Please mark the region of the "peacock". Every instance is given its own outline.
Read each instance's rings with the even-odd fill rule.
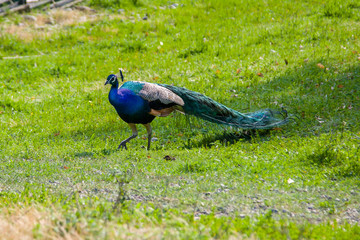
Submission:
[[[124,82],[124,78],[121,69],[120,74],[123,83],[119,89],[118,75],[113,74],[109,75],[106,80],[105,85],[110,84],[111,88],[108,97],[110,102],[114,107],[121,119],[127,123],[132,131],[132,135],[121,142],[118,148],[127,148],[126,144],[132,139],[139,135],[135,124],[143,124],[147,131],[148,142],[147,149],[150,150],[152,134],[152,128],[150,124],[156,117],[166,117],[174,111],[178,111],[187,115],[191,115],[218,124],[226,125],[243,129],[270,129],[287,123],[289,119],[286,112],[281,115],[281,119],[275,117],[275,113],[281,113],[268,109],[244,114],[230,108],[200,93],[186,89],[186,88],[163,84],[134,81],[128,81]]]

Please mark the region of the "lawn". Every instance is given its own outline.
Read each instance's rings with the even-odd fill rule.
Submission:
[[[159,0],[105,1],[89,0],[82,3],[96,11],[64,10],[36,10],[29,13],[8,15],[0,19],[0,230],[3,239],[47,238],[88,239],[270,239],[355,239],[360,237],[360,4],[351,0],[341,1],[262,1],[238,0],[216,1],[179,0],[174,2]],[[123,69],[125,80],[137,80],[175,85],[202,93],[227,106],[244,113],[266,108],[278,109],[285,108],[293,120],[289,124],[267,131],[245,131],[221,127],[178,114],[165,118],[156,118],[152,124],[155,139],[149,152],[146,148],[146,129],[139,125],[139,137],[128,143],[128,150],[117,150],[119,143],[131,134],[130,128],[118,116],[108,101],[109,86],[104,86],[107,75],[118,72],[119,67]],[[23,15],[36,16],[30,19]]]

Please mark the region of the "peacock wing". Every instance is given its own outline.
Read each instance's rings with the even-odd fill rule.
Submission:
[[[159,101],[164,104],[172,104],[174,103],[181,106],[184,106],[184,102],[182,98],[170,90],[166,88],[156,84],[148,83],[144,83],[143,87],[142,88],[139,92],[138,94],[144,99],[149,101],[150,102]]]

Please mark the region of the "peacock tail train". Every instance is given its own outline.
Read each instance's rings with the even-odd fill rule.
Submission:
[[[250,113],[243,114],[220,103],[219,103],[212,99],[197,92],[192,91],[185,88],[162,84],[157,84],[170,90],[184,100],[184,104],[182,107],[182,111],[186,114],[192,115],[214,123],[232,126],[237,128],[250,129],[268,129],[280,126],[289,122],[286,111],[280,112],[269,109],[265,109]]]

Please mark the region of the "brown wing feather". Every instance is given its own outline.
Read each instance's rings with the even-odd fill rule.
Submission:
[[[160,86],[156,84],[149,83],[145,83],[142,89],[140,90],[139,95],[143,98],[149,101],[154,101],[159,100],[161,103],[166,104],[174,103],[181,106],[184,106],[184,102],[183,99],[176,94],[170,90],[164,87]]]

